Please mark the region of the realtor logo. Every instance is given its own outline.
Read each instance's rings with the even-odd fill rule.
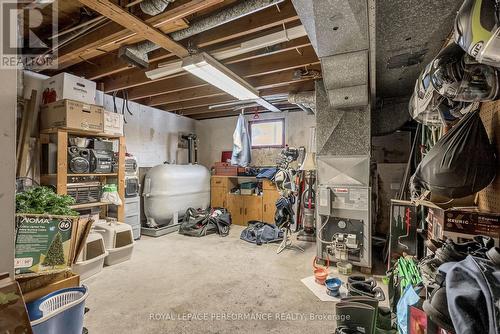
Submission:
[[[0,18],[1,22],[0,27],[1,31],[0,56],[0,68],[22,68],[34,70],[51,69],[57,68],[57,49],[59,45],[57,36],[58,28],[58,18],[57,1],[53,0],[22,0],[18,1],[10,0],[0,0]]]

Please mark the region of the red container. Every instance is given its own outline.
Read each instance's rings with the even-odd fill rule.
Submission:
[[[221,162],[226,163],[231,160],[232,156],[232,151],[222,151],[221,158]]]

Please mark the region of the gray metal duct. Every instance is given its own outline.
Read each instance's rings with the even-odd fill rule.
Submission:
[[[288,96],[288,102],[295,104],[304,111],[309,114],[314,114],[316,109],[316,92],[314,91],[306,91],[308,92],[290,93]]]
[[[333,108],[346,109],[354,109],[365,108],[369,103],[368,91],[369,46],[369,22],[368,17],[369,13],[368,0],[291,0],[307,32],[313,46],[321,62],[324,84],[330,104]]]
[[[207,17],[191,22],[188,28],[174,32],[169,35],[174,41],[179,41],[190,37],[199,33],[227,23],[269,7],[283,2],[285,0],[247,0],[236,4],[227,8],[224,8]],[[148,40],[134,45],[121,47],[119,51],[119,56],[125,61],[135,66],[143,68],[148,66],[148,53],[161,48]],[[160,0],[146,0],[143,2],[163,2]],[[164,1],[170,2],[169,0]]]
[[[169,4],[175,1],[176,0],[145,0],[140,3],[140,7],[143,12],[149,15],[153,16],[157,15],[161,13],[167,8]]]

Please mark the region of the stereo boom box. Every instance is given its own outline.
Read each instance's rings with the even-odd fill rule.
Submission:
[[[94,173],[111,173],[113,164],[113,151],[109,151],[81,148],[74,146],[68,147],[68,172],[77,174]]]

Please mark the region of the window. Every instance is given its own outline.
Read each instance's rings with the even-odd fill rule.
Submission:
[[[250,134],[251,138],[252,148],[277,147],[285,147],[285,130],[284,119],[273,119],[271,120],[259,120],[250,122]]]

